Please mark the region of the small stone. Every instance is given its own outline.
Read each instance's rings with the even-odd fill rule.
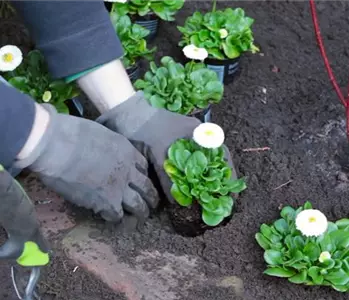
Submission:
[[[239,296],[243,295],[244,292],[243,281],[242,279],[236,276],[230,276],[225,278],[220,282],[219,286],[226,287],[226,288],[231,287],[234,289],[235,293]]]
[[[271,70],[272,72],[277,73],[281,70],[276,66],[274,65]]]
[[[267,93],[267,89],[263,87],[262,90],[263,94],[266,94]]]
[[[264,53],[260,52],[262,53],[259,53],[260,56],[264,57]]]
[[[342,172],[339,172],[337,176],[337,178],[338,180],[343,182],[347,182],[349,181],[348,178],[346,174]]]

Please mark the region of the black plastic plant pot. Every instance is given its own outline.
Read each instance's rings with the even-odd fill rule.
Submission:
[[[126,68],[127,73],[131,81],[133,82],[140,78],[140,71],[138,63],[136,63],[136,64],[130,67]]]
[[[211,120],[211,106],[210,104],[207,108],[203,109],[197,109],[190,114],[188,115],[194,117],[198,119],[202,122],[204,123],[212,121]]]
[[[156,14],[152,13],[148,13],[148,14],[144,16],[140,16],[138,15],[132,16],[132,20],[137,24],[149,30],[150,31],[149,35],[145,38],[148,42],[151,41],[157,36],[159,24],[160,19],[159,18]]]
[[[208,68],[216,72],[220,81],[223,83],[231,83],[238,74],[240,67],[239,69],[240,61],[240,57],[233,59],[217,60],[219,59],[208,58],[205,60],[205,64],[206,64]]]
[[[179,234],[186,237],[193,237],[201,235],[207,231],[219,227],[227,225],[233,216],[233,211],[230,216],[224,219],[219,225],[215,226],[209,226],[203,222],[202,217],[201,211],[201,207],[198,202],[195,201],[191,206],[187,207],[183,207],[177,204],[174,204],[168,207],[169,218],[172,224],[173,229]]]
[[[110,2],[104,1],[105,6],[108,12],[112,12],[111,11],[113,5],[113,2]]]
[[[83,117],[84,113],[84,110],[82,105],[80,101],[76,96],[75,98],[66,100],[65,103],[68,106],[69,110],[69,114],[75,116],[79,117]]]

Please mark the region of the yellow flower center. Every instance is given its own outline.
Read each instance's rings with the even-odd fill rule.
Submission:
[[[205,135],[209,136],[213,136],[214,134],[215,133],[211,130],[206,130],[205,133]]]
[[[314,217],[309,217],[309,220],[308,218],[309,223],[313,223],[316,222],[316,218]]]
[[[194,51],[195,52],[199,52],[199,49],[198,48],[194,48],[193,52]]]
[[[12,53],[6,53],[5,55],[4,53],[2,60],[3,58],[3,61],[7,63],[11,63],[13,61],[14,57]]]

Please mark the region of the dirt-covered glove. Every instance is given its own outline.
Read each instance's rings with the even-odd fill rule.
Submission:
[[[158,177],[161,183],[163,189],[168,199],[173,201],[170,191],[171,184],[168,177],[163,168],[163,163],[167,156],[167,151],[170,145],[179,138],[191,138],[193,134],[193,130],[200,124],[199,120],[195,118],[173,113],[164,109],[154,108],[146,101],[142,92],[137,92],[133,97],[104,114],[96,120],[110,129],[123,135],[131,141],[154,166]]]
[[[122,218],[125,211],[143,221],[149,214],[150,208],[155,208],[159,201],[158,194],[147,175],[148,163],[138,150],[123,136],[114,132],[95,122],[85,119],[57,113],[52,105],[43,105],[50,112],[50,123],[44,135],[39,144],[28,159],[16,162],[16,167],[22,168],[27,167],[38,174],[43,183],[61,195],[67,200],[75,204],[92,210],[96,213],[100,213],[103,218],[108,221],[119,222]]]
[[[36,216],[34,206],[29,198],[18,182],[0,165],[0,223],[5,229],[9,237],[5,244],[0,246],[0,259],[16,259],[19,264],[26,267],[43,266],[49,263],[49,251],[48,244],[40,230],[40,225]]]

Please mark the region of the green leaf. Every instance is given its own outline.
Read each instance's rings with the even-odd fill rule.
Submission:
[[[347,273],[344,270],[340,269],[339,270],[333,271],[328,274],[324,276],[325,280],[329,281],[330,282],[334,285],[339,286],[346,285],[349,281],[349,277]]]
[[[306,282],[307,278],[307,271],[305,270],[301,270],[303,271],[299,271],[301,272],[289,278],[288,280],[293,283],[297,284],[301,284]]]
[[[210,226],[216,226],[223,221],[224,217],[221,215],[216,215],[209,212],[204,209],[203,210],[202,214],[202,218],[204,222],[204,223]]]
[[[339,229],[343,229],[347,227],[348,225],[349,227],[349,219],[345,218],[343,219],[341,219],[335,222],[335,223],[338,227]]]
[[[58,113],[67,114],[69,114],[69,110],[68,106],[63,103],[58,103],[60,104],[55,105],[56,110],[57,108]]]
[[[263,273],[270,276],[274,276],[284,278],[288,278],[293,276],[296,274],[294,270],[286,269],[279,267],[273,267],[266,269]]]
[[[235,45],[232,45],[227,43],[223,43],[223,47],[225,55],[229,58],[232,59],[236,58],[240,56],[240,52]]]
[[[301,249],[303,250],[304,245],[305,247],[305,242],[303,238],[301,236],[297,236],[293,238],[293,240],[294,244],[297,249]]]
[[[183,179],[185,178],[184,174],[182,174],[178,168],[168,159],[164,161],[164,169],[167,174],[172,180],[177,179]]]
[[[333,244],[329,234],[325,233],[327,234],[321,235],[321,236],[317,238],[317,242],[321,248],[321,252],[328,251],[330,252],[334,250],[334,244]]]
[[[19,77],[13,77],[8,81],[12,86],[25,93],[29,90],[28,83],[28,79],[25,77],[21,77],[17,76]]]
[[[287,233],[289,228],[288,229],[288,225],[287,223],[284,219],[280,219],[274,222],[274,226],[277,231],[282,234],[286,234]]]
[[[224,183],[228,186],[231,193],[239,193],[246,189],[247,188],[246,183],[244,179],[239,179],[237,180],[229,180],[228,182]]]
[[[335,261],[332,259],[328,259],[322,263],[321,264],[320,266],[325,269],[332,269],[335,265]]]
[[[205,170],[207,166],[208,162],[206,156],[200,151],[195,151],[189,158],[187,161],[185,169],[185,172],[187,175],[188,171],[194,176],[200,176]]]
[[[261,233],[257,233],[255,236],[255,238],[260,247],[264,249],[265,250],[271,249],[270,248],[270,243],[268,239],[263,235]]]
[[[303,207],[305,211],[306,210],[312,209],[312,205],[308,200],[307,203],[306,201]]]
[[[186,207],[191,205],[193,200],[192,199],[192,198],[187,196],[179,189],[178,185],[174,183],[171,188],[171,194],[177,202],[179,204],[182,206]]]
[[[349,247],[349,231],[346,231],[338,229],[337,231],[334,231],[330,233],[330,237],[332,241],[336,246],[338,248],[345,248]]]
[[[281,215],[285,220],[292,221],[295,219],[295,211],[292,207],[288,206],[285,206],[281,211]]]
[[[312,266],[314,267],[310,267],[308,271],[308,274],[312,279],[315,284],[320,285],[322,284],[324,279],[320,272],[321,270],[321,268],[316,266]]]
[[[306,245],[304,248],[303,253],[310,258],[313,262],[317,261],[319,257],[321,252],[320,247],[316,244],[311,242],[307,244]]]
[[[278,251],[270,249],[265,251],[264,256],[265,261],[270,265],[276,265],[281,264],[283,260],[282,259],[282,253]]]
[[[150,99],[149,100],[150,103],[153,107],[158,108],[165,108],[166,102],[167,101],[163,99],[163,98],[158,95],[152,95]]]
[[[347,292],[349,288],[346,284],[345,286],[343,285],[331,285],[333,289],[337,290],[335,291],[343,292]]]
[[[272,233],[271,229],[268,225],[264,224],[262,224],[260,228],[260,230],[263,236],[264,236],[268,239],[271,240]]]

